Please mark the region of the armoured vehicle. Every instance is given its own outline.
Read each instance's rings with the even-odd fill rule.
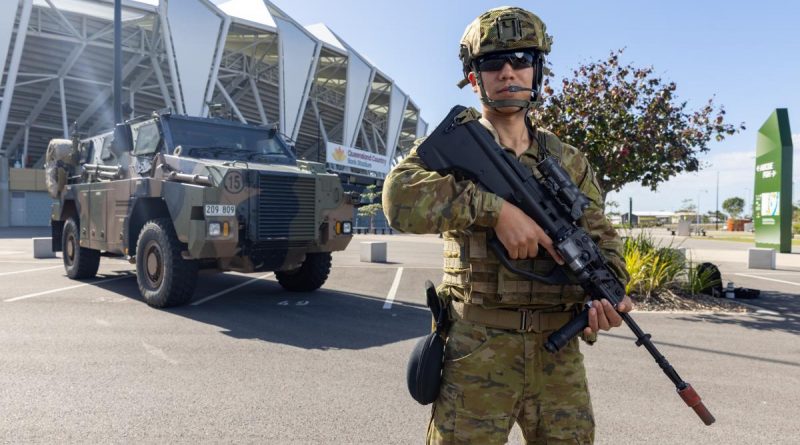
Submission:
[[[52,139],[46,155],[47,186],[54,199],[51,216],[53,250],[62,252],[66,274],[74,280],[96,276],[101,256],[122,256],[135,263],[138,288],[147,304],[160,308],[186,304],[192,298],[199,269],[247,272],[274,271],[280,286],[291,291],[313,291],[325,283],[331,267],[331,252],[345,249],[352,238],[353,197],[344,192],[338,176],[327,173],[322,164],[298,160],[276,130],[214,118],[195,118],[160,111],[150,116],[117,124],[113,131],[84,139]]]

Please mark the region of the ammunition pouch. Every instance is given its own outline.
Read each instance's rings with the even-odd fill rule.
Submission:
[[[426,285],[427,302],[432,314],[435,325],[432,332],[418,341],[410,356],[407,366],[407,384],[409,392],[413,399],[424,406],[436,400],[440,389],[444,359],[445,339],[449,325],[447,311],[443,309],[441,302],[432,283],[427,280]]]

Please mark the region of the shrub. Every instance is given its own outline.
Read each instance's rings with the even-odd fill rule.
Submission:
[[[682,254],[672,246],[672,242],[666,246],[662,247],[656,244],[650,234],[646,232],[641,232],[633,237],[629,236],[624,239],[623,253],[626,264],[626,268],[631,278],[626,287],[626,294],[636,294],[642,297],[647,298],[662,291],[675,284],[684,270],[686,262]]]

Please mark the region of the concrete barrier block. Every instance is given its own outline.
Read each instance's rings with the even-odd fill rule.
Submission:
[[[677,235],[680,236],[690,236],[690,223],[691,222],[683,220],[685,221],[680,221],[678,224],[677,231]]]
[[[48,237],[46,238],[32,238],[33,242],[33,246],[34,258],[55,258],[56,256],[52,249],[52,238]]]
[[[776,269],[776,253],[774,249],[760,248],[748,248],[748,268],[753,269]]]
[[[375,242],[361,242],[360,261],[363,262],[387,262],[387,242]]]

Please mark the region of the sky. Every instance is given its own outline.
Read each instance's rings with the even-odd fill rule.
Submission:
[[[549,59],[556,81],[568,76],[579,64],[604,58],[614,49],[626,48],[621,62],[652,67],[663,80],[676,82],[678,99],[687,101],[691,110],[700,108],[710,98],[726,109],[729,124],[745,123],[747,129],[723,141],[710,143],[710,152],[700,158],[705,168],[699,172],[679,175],[660,185],[656,193],[633,183],[607,196],[626,209],[631,198],[635,211],[674,211],[689,199],[703,212],[712,211],[728,197],[741,196],[749,206],[752,200],[757,130],[776,108],[788,108],[795,147],[800,144],[800,2],[767,0],[647,1],[618,0],[596,1],[526,1],[517,3],[482,1],[407,0],[402,2],[374,0],[273,0],[274,4],[303,25],[324,23],[386,74],[415,102],[432,129],[455,104],[478,106],[478,100],[468,88],[459,91],[454,85],[460,78],[461,69],[457,54],[459,41],[466,25],[486,9],[507,4],[527,8],[541,17],[555,41]],[[800,200],[800,180],[794,185],[794,201]],[[800,159],[794,159],[795,177],[800,177]]]

